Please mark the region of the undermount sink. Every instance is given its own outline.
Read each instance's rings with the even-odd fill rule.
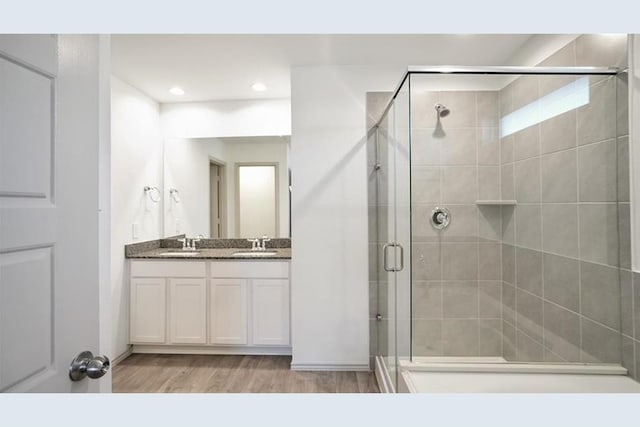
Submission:
[[[277,251],[255,251],[248,250],[244,251],[239,251],[235,252],[232,254],[233,256],[246,257],[264,257],[277,255]]]
[[[168,251],[170,252],[166,252],[159,254],[162,256],[194,256],[200,253],[199,251]]]

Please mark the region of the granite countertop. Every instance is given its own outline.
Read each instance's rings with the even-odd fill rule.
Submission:
[[[198,249],[195,254],[189,255],[190,251],[185,251],[183,256],[181,249],[171,248],[155,248],[149,250],[137,252],[133,254],[128,255],[127,258],[132,259],[199,259],[223,259],[246,260],[258,260],[291,259],[291,248],[267,248],[266,252],[278,252],[274,255],[264,256],[233,256],[234,253],[240,251],[248,251],[248,248],[206,248]],[[161,255],[168,252],[177,253],[174,255]]]

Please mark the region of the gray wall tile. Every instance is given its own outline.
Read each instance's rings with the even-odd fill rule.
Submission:
[[[515,244],[516,218],[516,210],[515,206],[503,206],[501,212],[502,236],[502,242],[510,244]]]
[[[481,128],[497,128],[499,125],[499,106],[498,91],[480,91],[476,93],[477,115],[477,126]]]
[[[441,270],[441,248],[439,244],[435,243],[412,243],[412,279],[416,281],[434,280],[438,280],[442,277]]]
[[[442,319],[442,282],[414,282],[412,289],[413,290],[412,299],[412,314],[413,318],[428,319]]]
[[[533,125],[517,132],[513,134],[514,144],[514,160],[518,161],[538,156],[540,153],[540,130],[539,125]]]
[[[521,76],[512,83],[513,91],[513,109],[516,110],[534,102],[538,100],[539,96],[538,87],[538,76]]]
[[[611,265],[617,265],[618,261],[618,237],[617,222],[610,219],[618,217],[617,208],[616,204],[579,204],[579,211],[580,237],[580,254],[582,259],[593,262]]]
[[[619,270],[620,284],[620,309],[621,313],[620,317],[621,321],[621,332],[630,337],[634,337],[634,324],[633,301],[633,289],[632,272],[628,270]]]
[[[500,319],[502,316],[502,282],[498,281],[478,281],[478,303],[479,317],[484,318],[496,318]]]
[[[507,200],[515,200],[515,187],[514,164],[512,163],[502,165],[501,170],[501,193],[502,199]]]
[[[543,347],[541,343],[532,339],[522,332],[517,329],[517,353],[516,360],[529,362],[530,361],[538,361],[543,360]]]
[[[480,166],[478,169],[478,199],[483,200],[495,200],[500,199],[500,171],[498,166]]]
[[[500,165],[500,158],[499,131],[498,127],[485,127],[477,129],[477,141],[478,163],[480,165]]]
[[[514,325],[516,324],[516,290],[515,286],[513,286],[503,281],[502,292],[502,303],[503,301],[502,314],[503,320],[504,320]]]
[[[543,265],[544,263],[544,294],[545,298],[567,308],[577,312],[579,311],[579,262],[576,260],[560,256],[549,254],[544,254]]]
[[[606,78],[608,79],[595,84],[590,87],[590,102],[584,106],[577,109],[577,140],[579,145],[602,141],[616,137],[616,95],[615,82],[614,78]]]
[[[550,153],[575,147],[577,143],[576,130],[576,123],[577,117],[575,109],[549,119],[541,123],[540,127],[541,135],[541,147],[542,153]]]
[[[502,244],[502,280],[507,282],[515,286],[516,281],[515,272],[515,247],[511,245],[506,244]]]
[[[443,265],[443,278],[446,280],[475,280],[477,277],[477,245],[474,243],[442,243]]]
[[[441,165],[441,147],[443,143],[442,139],[436,138],[433,136],[434,128],[420,129],[416,128],[412,128],[411,133],[411,157],[412,165],[416,166],[433,165]],[[435,112],[430,113],[435,115]]]
[[[450,318],[478,318],[478,281],[445,281],[442,286],[443,316],[445,319]]]
[[[503,337],[503,356],[506,360],[511,361],[516,360],[516,347],[517,343],[515,327],[507,322],[503,321],[502,325]]]
[[[542,261],[542,254],[541,252],[524,248],[516,247],[516,284],[519,289],[523,289],[536,295],[542,296],[542,276],[543,272]]]
[[[516,200],[520,203],[540,202],[541,198],[540,177],[540,159],[537,157],[515,163],[515,192]]]
[[[524,332],[530,337],[542,343],[543,319],[543,301],[541,298],[519,289],[516,292],[516,305],[517,309],[516,318],[516,326],[518,330]]]
[[[413,129],[420,128],[422,129],[427,128],[435,128],[437,119],[434,106],[438,101],[438,94],[435,92],[430,92],[412,91],[411,96],[411,124]]]
[[[619,263],[621,268],[631,268],[631,232],[630,203],[618,203],[618,224],[619,246]]]
[[[582,361],[586,363],[621,363],[621,335],[615,331],[600,325],[583,317],[581,320],[582,348]]]
[[[447,356],[478,356],[478,319],[443,319],[443,353]]]
[[[476,92],[460,91],[448,91],[444,92],[438,92],[438,101],[446,106],[450,111],[449,115],[442,119],[444,128],[451,127],[476,127],[477,124],[476,119]]]
[[[501,206],[477,206],[478,216],[478,237],[490,240],[499,241],[501,237]]]
[[[477,219],[477,214],[478,210],[476,204],[470,204],[466,205],[451,205],[447,207],[451,214],[451,220],[449,226],[440,232],[440,234],[446,237],[450,237],[454,236],[459,237],[466,237],[465,241],[476,241],[478,233],[477,228],[478,224]]]
[[[580,317],[575,313],[571,312],[551,303],[545,302],[544,307],[544,345],[557,355],[568,361],[576,362],[580,362]]]
[[[581,270],[581,294],[582,314],[590,318],[617,330],[620,328],[620,291],[618,275],[618,270],[614,268],[586,262],[581,262],[580,266]]]
[[[442,346],[442,320],[435,320],[413,319],[412,337],[413,339],[412,346],[413,354],[417,356],[439,356],[443,355]]]
[[[619,73],[616,78],[617,122],[617,135],[620,136],[629,134],[629,103],[628,73]]]
[[[541,217],[541,208],[540,204],[525,205],[519,204],[516,208],[516,243],[518,246],[522,246],[533,249],[540,249],[541,247],[542,228]]]
[[[502,321],[499,319],[479,319],[479,356],[502,356]]]
[[[541,178],[542,183],[541,194],[541,200],[544,202],[577,202],[577,161],[576,150],[573,149],[543,156],[541,162]]]
[[[629,167],[630,163],[629,154],[629,141],[628,137],[620,137],[617,144],[618,148],[617,154],[618,154],[617,168],[618,174],[617,178],[618,188],[618,201],[630,201],[630,196],[629,190],[630,184],[630,178]]]
[[[562,255],[577,257],[579,253],[578,242],[578,213],[576,204],[552,204],[542,206],[543,239],[543,250]]]
[[[478,280],[501,280],[501,245],[498,243],[480,243],[478,247],[478,257],[479,261],[478,274]]]
[[[637,376],[634,349],[634,341],[630,338],[622,336],[622,366],[628,370],[628,375],[633,378]]]
[[[510,163],[514,161],[514,135],[509,135],[500,139],[501,148],[500,152],[501,158],[501,164]]]
[[[477,154],[476,151],[476,128],[463,128],[459,129],[453,128],[445,128],[446,136],[442,139],[441,152],[441,159],[442,165],[476,165]]]
[[[413,168],[411,172],[412,203],[425,203],[436,204],[441,200],[440,187],[440,168],[436,166],[432,167],[419,166]]]
[[[593,202],[599,202],[616,201],[617,197],[617,148],[616,139],[581,147],[578,151],[579,175],[579,193],[580,201]]]
[[[442,201],[445,203],[455,204],[459,203],[468,204],[473,204],[477,199],[477,167],[460,167],[451,166],[442,168]]]

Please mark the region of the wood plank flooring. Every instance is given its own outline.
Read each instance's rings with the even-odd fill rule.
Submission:
[[[291,356],[186,355],[133,354],[113,368],[113,393],[314,393],[379,393],[379,389],[373,372],[290,371]]]

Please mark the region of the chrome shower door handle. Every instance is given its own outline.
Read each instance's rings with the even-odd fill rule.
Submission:
[[[395,268],[389,268],[387,267],[388,263],[388,255],[387,249],[391,247],[395,247],[395,243],[388,243],[383,246],[382,250],[383,254],[383,267],[386,272],[396,272]]]
[[[400,267],[394,270],[394,271],[399,272],[403,270],[404,268],[404,249],[402,245],[398,243],[395,243],[394,246],[398,247],[400,250]]]

